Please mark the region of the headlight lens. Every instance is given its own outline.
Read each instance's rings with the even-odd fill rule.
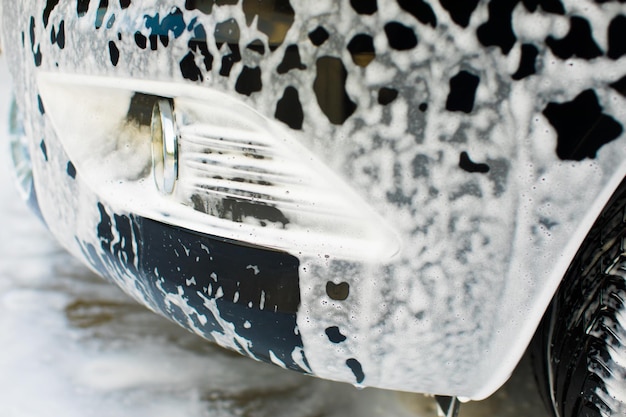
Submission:
[[[334,173],[278,123],[261,115],[242,102],[215,90],[178,83],[164,83],[56,74],[40,74],[39,87],[57,134],[79,175],[98,196],[115,208],[166,223],[248,244],[304,255],[331,255],[335,258],[368,261],[386,261],[400,251],[398,236],[380,216]],[[150,109],[132,109],[135,102]],[[157,182],[154,187],[150,171]]]

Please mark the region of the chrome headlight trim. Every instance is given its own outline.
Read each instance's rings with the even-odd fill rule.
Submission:
[[[174,190],[178,176],[178,136],[176,128],[173,105],[171,100],[161,98],[154,104],[152,113],[151,126],[153,173],[154,180],[158,189],[165,194],[172,194]]]

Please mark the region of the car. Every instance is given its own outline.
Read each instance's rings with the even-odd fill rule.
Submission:
[[[311,375],[352,384],[436,395],[447,416],[458,412],[458,401],[483,399],[501,387],[529,345],[549,408],[557,417],[625,415],[626,387],[626,262],[626,8],[623,1],[559,0],[438,0],[318,0],[213,0],[143,1],[36,0],[0,3],[0,38],[14,81],[15,101],[11,118],[11,149],[23,194],[63,247],[146,306],[210,341],[252,358]]]

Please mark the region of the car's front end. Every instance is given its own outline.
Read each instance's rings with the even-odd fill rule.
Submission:
[[[623,32],[624,6],[616,2],[534,1],[467,2],[463,7],[452,2],[243,0],[235,1],[77,1],[3,2],[0,26],[14,81],[32,170],[33,196],[50,231],[70,251],[146,305],[208,339],[246,355],[325,378],[369,386],[480,399],[492,393],[506,380],[524,351],[587,231],[626,174]]]

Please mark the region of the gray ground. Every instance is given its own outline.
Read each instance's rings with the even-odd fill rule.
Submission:
[[[8,164],[6,141],[1,140],[0,164],[0,416],[32,417],[51,416],[180,416],[245,417],[316,416],[435,416],[434,400],[421,395],[369,389],[359,390],[349,385],[318,380],[247,359],[221,349],[201,340],[136,304],[115,287],[98,278],[57,245],[47,231],[25,207],[12,187]],[[508,383],[488,400],[463,405],[461,416],[508,417],[547,415],[537,394],[529,363],[525,357]],[[4,136],[9,93],[9,83],[4,61],[0,55],[0,130]]]

